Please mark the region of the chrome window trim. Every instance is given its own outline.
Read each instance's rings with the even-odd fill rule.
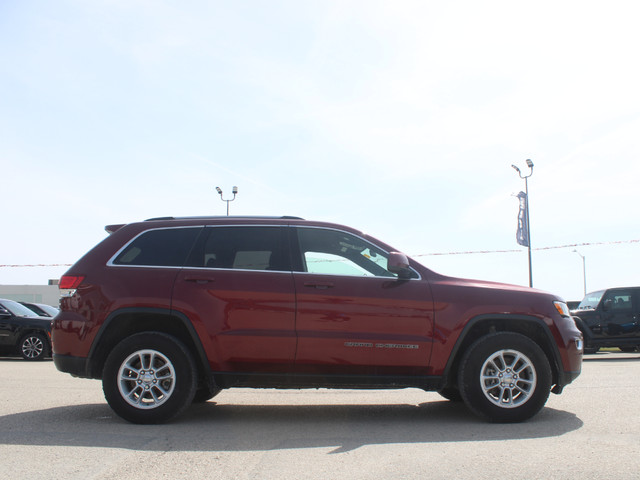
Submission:
[[[163,269],[175,269],[179,270],[185,267],[180,266],[173,266],[151,265],[122,265],[114,264],[110,263],[112,264],[107,264],[108,267],[113,268],[134,268]]]
[[[295,273],[290,270],[257,270],[253,269],[227,268],[205,267],[199,267],[185,266],[179,268],[186,270],[207,270],[218,271],[241,272],[268,273],[290,274]]]
[[[122,264],[113,264],[114,260],[133,242],[142,235],[152,231],[175,229],[196,228],[200,229],[205,228],[253,227],[266,227],[287,228],[291,225],[263,224],[236,224],[230,225],[226,224],[224,225],[189,225],[165,227],[160,227],[147,229],[139,233],[130,240],[113,255],[106,264],[108,267],[121,268],[144,268],[167,269],[179,269],[215,270],[219,271],[223,270],[236,272],[241,271],[253,272],[284,273],[291,274],[293,270],[264,270],[242,269],[225,268],[184,266],[143,265],[133,264],[126,265]]]
[[[115,268],[130,268],[139,269],[143,268],[156,269],[165,269],[188,270],[224,271],[235,272],[271,273],[285,274],[300,273],[303,272],[294,272],[290,270],[263,270],[241,269],[206,267],[180,266],[169,266],[147,265],[122,265],[112,264],[108,267]],[[372,278],[392,278],[390,277],[369,277]]]
[[[113,264],[114,260],[133,242],[142,235],[152,231],[161,230],[195,228],[199,229],[214,228],[245,227],[249,227],[253,228],[260,227],[292,228],[297,229],[314,229],[335,231],[341,233],[353,236],[389,255],[391,252],[355,233],[334,227],[312,225],[270,224],[225,224],[223,225],[189,225],[161,227],[146,229],[137,234],[116,252],[107,262],[105,266],[117,268],[141,268],[164,269],[185,269],[204,270],[227,271],[239,272],[240,271],[253,272],[276,273],[299,274],[312,275],[331,276],[349,278],[362,278],[396,280],[413,281],[418,281],[422,280],[421,274],[411,266],[409,267],[417,276],[417,278],[399,279],[399,277],[369,276],[317,273],[309,272],[300,272],[292,270],[266,270],[238,269],[207,267],[148,265],[131,265]]]
[[[423,279],[417,271],[418,278],[403,279],[396,276],[390,277],[369,275],[365,276],[355,275],[333,274],[322,273],[304,272],[293,271],[292,273],[296,275],[322,276],[331,277],[353,278],[370,279],[374,279],[390,281],[419,281]]]

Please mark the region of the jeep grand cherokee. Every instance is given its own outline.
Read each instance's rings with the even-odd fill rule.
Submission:
[[[61,279],[59,288],[73,292],[64,298],[53,328],[53,358],[58,369],[80,377],[101,379],[106,400],[118,416],[135,423],[163,423],[185,410],[194,401],[206,401],[223,389],[235,387],[300,388],[418,388],[440,392],[446,399],[463,400],[474,413],[496,422],[520,422],[533,416],[544,406],[550,391],[558,394],[581,372],[582,338],[563,300],[553,295],[528,288],[449,277],[435,273],[386,244],[349,227],[288,217],[272,218],[209,217],[203,218],[162,218],[105,228],[111,234],[71,267]]]

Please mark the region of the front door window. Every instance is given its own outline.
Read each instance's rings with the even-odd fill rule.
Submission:
[[[298,228],[298,235],[299,246],[303,257],[303,271],[311,273],[368,277],[383,277],[394,278],[398,276],[387,270],[388,253],[376,246],[357,236],[344,232],[336,230],[316,228]]]

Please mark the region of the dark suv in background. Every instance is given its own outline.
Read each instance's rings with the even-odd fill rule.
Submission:
[[[581,372],[582,337],[565,303],[554,295],[528,288],[448,277],[433,272],[382,242],[349,227],[288,217],[272,218],[211,217],[207,218],[160,218],[132,224],[106,226],[109,236],[90,251],[61,278],[60,288],[73,291],[61,301],[61,313],[53,320],[54,362],[58,369],[80,377],[101,379],[106,400],[118,415],[134,423],[155,423],[169,420],[195,401],[206,401],[222,389],[234,387],[299,388],[398,388],[413,387],[440,392],[446,399],[462,400],[476,413],[494,422],[518,422],[532,417],[544,406],[550,391],[558,393]]]
[[[623,287],[597,291],[587,294],[576,310],[572,311],[577,325],[583,334],[585,343],[585,352],[593,353],[602,347],[617,347],[626,352],[632,352],[640,349],[640,287]]]
[[[51,330],[52,318],[40,316],[20,303],[6,299],[0,299],[0,353],[17,354],[26,360],[42,360],[51,353]]]

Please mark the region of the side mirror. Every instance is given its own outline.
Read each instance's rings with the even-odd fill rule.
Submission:
[[[397,274],[399,278],[404,279],[411,278],[412,274],[407,256],[402,253],[398,252],[391,252],[388,259],[387,270],[392,273]]]

